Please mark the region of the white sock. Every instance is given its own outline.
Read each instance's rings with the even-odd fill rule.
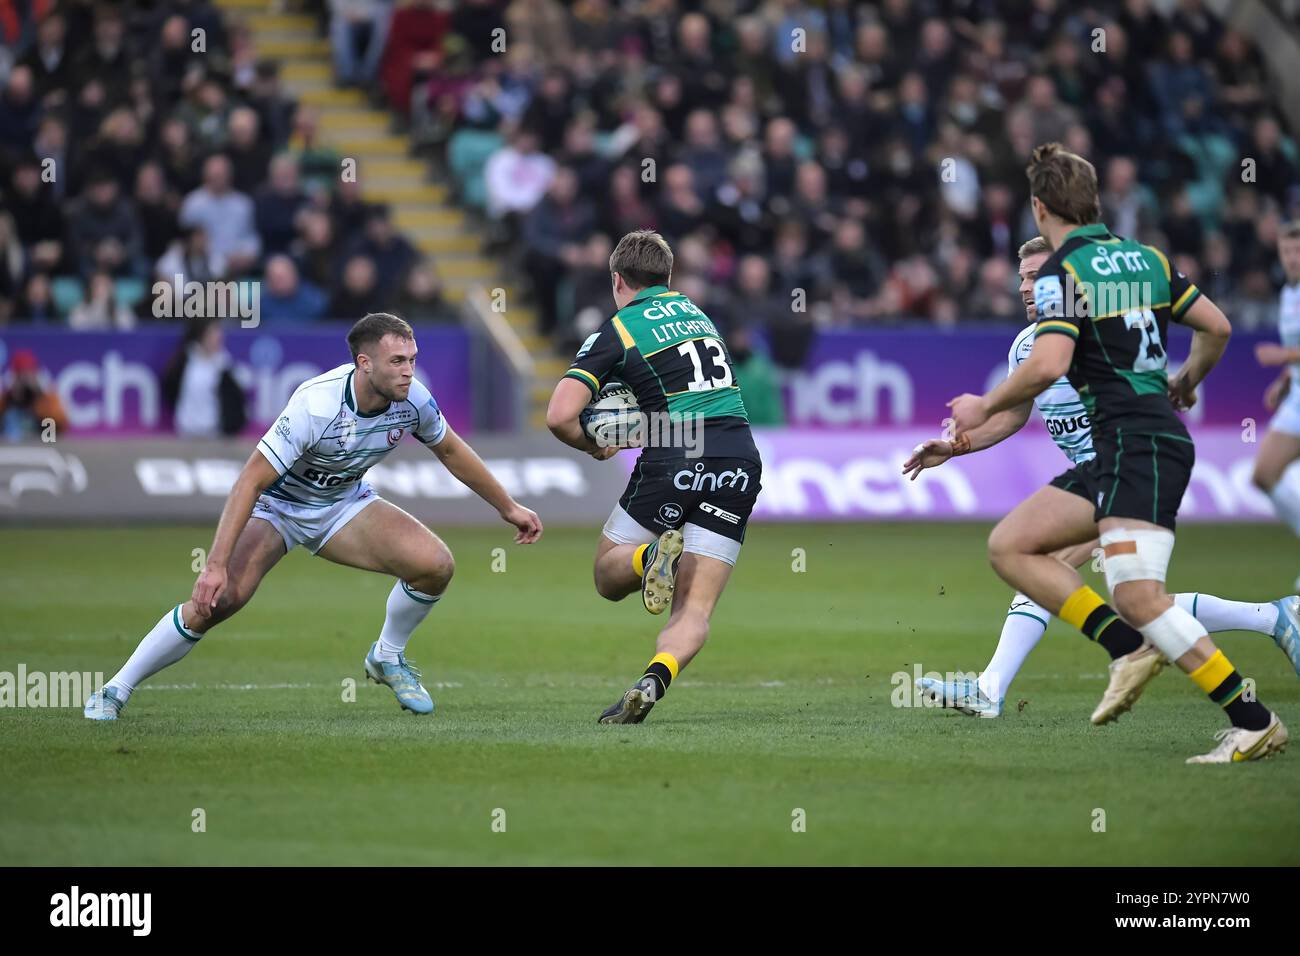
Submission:
[[[1204,625],[1210,633],[1234,630],[1254,631],[1271,636],[1277,623],[1278,608],[1270,603],[1256,603],[1232,601],[1201,593],[1192,592],[1173,595],[1176,605],[1189,613]]]
[[[149,677],[183,658],[203,636],[183,626],[181,605],[167,612],[142,640],[128,660],[105,686],[111,686],[127,698],[140,683]]]
[[[1300,467],[1292,464],[1284,473],[1273,489],[1269,492],[1269,496],[1279,517],[1291,527],[1296,534],[1300,536]]]
[[[1011,603],[995,652],[978,680],[979,689],[991,700],[1001,700],[1030,652],[1043,636],[1050,618],[1049,612],[1023,594],[1017,593]]]
[[[399,579],[388,596],[385,622],[380,635],[377,647],[377,656],[380,661],[396,664],[416,627],[420,624],[440,599],[442,595],[428,595],[411,588]]]

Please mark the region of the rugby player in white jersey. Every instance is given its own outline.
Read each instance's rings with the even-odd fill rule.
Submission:
[[[924,469],[942,464],[954,456],[991,447],[1018,432],[1027,422],[1035,406],[1054,441],[1074,467],[1095,458],[1088,414],[1075,390],[1064,376],[1032,400],[991,418],[985,425],[966,434],[961,441],[929,440],[916,449],[903,468],[913,481]],[[1051,614],[1027,596],[1019,593],[1012,599],[995,652],[977,680],[920,678],[916,687],[931,699],[967,715],[993,718],[1001,716],[1005,695],[1028,654],[1043,636]],[[1268,603],[1237,602],[1194,592],[1175,595],[1175,602],[1202,621],[1208,631],[1245,630],[1271,635],[1300,674],[1300,600],[1295,595]],[[1007,357],[1010,374],[1027,358],[1033,346],[1037,318],[1033,300],[1033,288],[1039,268],[1052,252],[1043,238],[1037,237],[1020,246],[1020,292],[1030,324],[1018,334]],[[1142,642],[1141,636],[1103,604],[1095,631],[1088,636],[1102,644],[1116,659]],[[1075,569],[1089,562],[1099,543],[1094,541],[1058,551],[1056,557]]]
[[[354,360],[303,383],[247,461],[227,498],[206,563],[188,601],[167,610],[115,676],[87,700],[84,713],[88,719],[115,720],[141,682],[184,657],[212,627],[230,618],[250,600],[263,577],[293,547],[301,545],[332,562],[396,577],[379,635],[363,658],[367,677],[392,689],[403,709],[424,715],[435,706],[405,650],[412,633],[443,595],[455,570],[452,554],[440,538],[412,516],[376,495],[363,476],[409,433],[432,451],[449,471],[516,528],[515,542],[529,545],[540,538],[543,527],[536,513],[514,501],[470,446],[448,426],[429,390],[414,378],[417,349],[412,327],[399,317],[373,312],[357,322],[346,337]]]
[[[1300,457],[1300,220],[1295,220],[1281,228],[1279,239],[1279,258],[1283,267],[1286,283],[1280,292],[1279,313],[1279,334],[1282,344],[1262,343],[1256,349],[1257,360],[1264,367],[1283,367],[1281,374],[1268,387],[1264,399],[1267,409],[1274,414],[1258,450],[1253,475],[1254,484],[1270,497],[1277,515],[1300,536],[1300,467],[1291,467]]]

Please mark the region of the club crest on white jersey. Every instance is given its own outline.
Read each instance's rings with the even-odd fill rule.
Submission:
[[[281,476],[263,494],[292,504],[324,507],[343,499],[363,476],[409,433],[428,446],[437,445],[445,435],[447,425],[433,397],[423,384],[413,380],[407,399],[368,415],[357,412],[353,380],[356,369],[350,362],[303,383],[292,395],[283,413],[258,443],[258,448]]]

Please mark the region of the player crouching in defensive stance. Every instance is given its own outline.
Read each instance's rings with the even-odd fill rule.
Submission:
[[[1188,760],[1195,763],[1230,763],[1267,757],[1281,750],[1287,741],[1286,727],[1253,694],[1198,620],[1165,592],[1165,578],[1173,549],[1175,519],[1195,461],[1192,440],[1175,411],[1195,402],[1194,390],[1222,356],[1231,332],[1227,319],[1157,249],[1115,236],[1101,222],[1095,171],[1091,164],[1054,143],[1036,147],[1027,170],[1035,223],[1053,251],[1040,268],[1033,292],[1037,323],[1033,349],[1013,375],[986,396],[962,395],[950,402],[958,440],[999,413],[1022,405],[1067,375],[1090,415],[1096,458],[1073,469],[1072,484],[1052,484],[1024,501],[993,530],[989,544],[991,563],[1002,579],[1072,625],[1085,630],[1104,604],[1053,551],[1089,541],[1099,530],[1105,574],[1116,609],[1148,642],[1112,662],[1108,690],[1112,716],[1127,709],[1162,665],[1160,654],[1178,664],[1213,701],[1223,707],[1231,723],[1211,752]],[[1167,378],[1166,333],[1171,317],[1194,329],[1190,355],[1173,382]]]
[[[636,683],[598,719],[601,724],[640,723],[706,641],[711,616],[739,554],[750,514],[760,489],[761,463],[728,354],[716,326],[686,296],[669,290],[673,259],[668,243],[655,232],[637,231],[623,236],[609,260],[616,314],[586,341],[550,399],[547,425],[561,441],[605,461],[619,449],[600,446],[588,436],[579,419],[583,410],[611,378],[623,381],[634,393],[644,421],[670,422],[673,427],[643,429],[652,442],[643,448],[626,489],[606,523],[595,555],[595,587],[601,596],[616,601],[640,590],[646,610],[658,615],[671,605],[670,619],[657,638],[656,654]],[[698,443],[686,441],[688,425]]]
[[[1027,422],[1034,407],[1072,468],[1052,484],[1070,490],[1076,481],[1072,470],[1096,458],[1087,409],[1066,377],[1062,377],[1031,400],[992,416],[981,426],[964,434],[962,442],[933,439],[918,447],[902,468],[913,480],[926,468],[937,467],[955,456],[989,448],[1019,431]],[[1006,694],[1027,656],[1045,633],[1050,613],[1024,594],[1016,594],[1011,602],[994,655],[976,680],[919,678],[917,688],[942,704],[969,716],[999,718]],[[1300,597],[1292,596],[1265,603],[1231,601],[1195,592],[1174,595],[1174,602],[1200,620],[1211,633],[1239,629],[1270,635],[1300,674]],[[1008,356],[1009,375],[1032,353],[1036,318],[1032,294],[1039,270],[1052,252],[1045,239],[1036,236],[1019,249],[1020,292],[1030,324],[1015,338]],[[1088,599],[1096,605],[1082,632],[1107,650],[1115,660],[1142,646],[1141,636],[1097,596]],[[1096,540],[1059,551],[1054,556],[1073,569],[1089,562],[1098,544]],[[1094,723],[1115,718],[1123,699],[1104,698],[1093,715]]]
[[[142,681],[184,657],[212,627],[236,614],[251,598],[261,580],[288,551],[299,544],[335,563],[395,576],[382,629],[363,660],[367,676],[393,690],[401,707],[417,714],[431,713],[435,705],[404,650],[413,632],[442,597],[454,572],[453,556],[444,543],[418,520],[375,494],[363,475],[409,433],[429,448],[455,477],[495,508],[517,531],[515,542],[527,544],[539,539],[543,526],[535,513],[514,501],[471,448],[447,424],[428,389],[413,378],[417,351],[413,330],[403,319],[384,313],[372,313],[357,322],[346,337],[354,360],[303,383],[293,394],[283,414],[260,441],[240,473],[225,504],[206,563],[187,602],[167,611],[115,676],[86,702],[85,717],[98,720],[115,720]]]

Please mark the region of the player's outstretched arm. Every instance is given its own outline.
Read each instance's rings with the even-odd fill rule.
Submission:
[[[1193,329],[1193,336],[1189,355],[1177,374],[1169,383],[1169,397],[1177,409],[1184,410],[1192,407],[1196,401],[1195,390],[1223,355],[1231,335],[1231,326],[1225,314],[1204,294],[1198,296],[1179,321]]]
[[[1064,334],[1040,334],[1035,340],[1031,353],[1009,377],[985,396],[964,394],[950,401],[954,430],[959,437],[982,426],[998,413],[1024,405],[1067,373],[1072,359],[1075,344],[1072,338]]]
[[[543,526],[536,513],[515,501],[492,474],[472,447],[447,425],[444,437],[435,445],[431,446],[432,450],[451,474],[499,512],[503,519],[517,528],[516,543],[531,544],[542,536]]]
[[[911,456],[903,465],[903,474],[914,480],[925,469],[938,466],[955,456],[985,449],[999,443],[1019,431],[1027,423],[1032,407],[1032,402],[1026,402],[1018,406],[995,414],[983,425],[951,440],[931,439],[916,447]]]
[[[591,391],[586,385],[573,378],[566,377],[560,380],[553,393],[547,411],[547,424],[552,433],[565,444],[587,453],[601,461],[611,457],[620,449],[614,448],[604,448],[596,444],[584,431],[579,420],[581,412],[591,402]]]
[[[205,616],[213,611],[226,587],[228,563],[240,534],[246,525],[258,497],[280,477],[275,468],[259,450],[255,450],[245,464],[235,482],[224,506],[207,560],[194,586],[192,596],[197,612]]]

